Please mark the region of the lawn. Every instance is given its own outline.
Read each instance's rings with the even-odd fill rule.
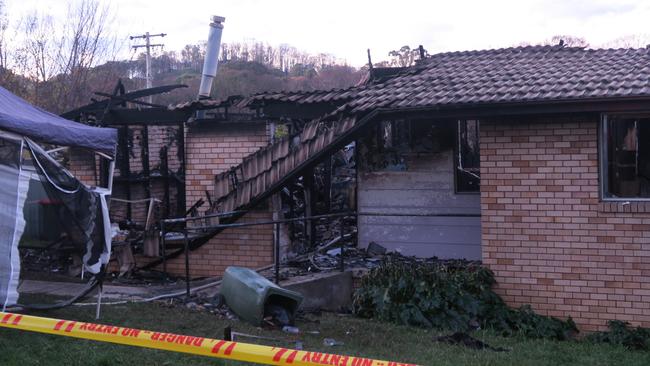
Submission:
[[[297,325],[303,333],[294,335],[275,330],[263,330],[238,321],[227,320],[213,314],[176,307],[169,307],[162,303],[149,303],[102,307],[101,323],[214,338],[223,338],[223,328],[229,325],[236,331],[281,339],[277,341],[255,341],[260,343],[293,347],[295,341],[300,340],[304,345],[304,349],[428,365],[627,365],[650,365],[650,352],[629,351],[622,347],[582,342],[561,342],[500,337],[489,331],[479,331],[472,334],[477,338],[493,346],[508,348],[509,352],[480,351],[438,343],[433,339],[448,332],[421,329],[333,314],[312,315]],[[219,360],[155,350],[109,344],[0,328],[0,365],[217,365],[234,366],[246,363]],[[61,310],[32,313],[34,315],[84,321],[94,321],[94,307],[69,307]],[[329,347],[323,345],[323,338],[333,338],[345,344],[341,346]],[[306,333],[318,330],[318,334]]]

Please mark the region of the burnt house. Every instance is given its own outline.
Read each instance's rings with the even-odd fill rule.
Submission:
[[[213,197],[223,211],[249,209],[301,176],[311,176],[314,167],[348,144],[356,141],[358,243],[362,248],[372,241],[409,255],[480,259],[497,275],[498,291],[511,306],[531,304],[536,311],[558,317],[572,317],[584,331],[603,328],[609,318],[627,321],[650,327],[650,220],[648,165],[650,118],[650,58],[648,49],[585,49],[555,45],[435,54],[410,67],[368,78],[367,83],[343,90],[257,94],[239,104],[257,110],[266,118],[290,122],[295,128],[290,135],[247,156],[243,163],[216,177]],[[235,185],[227,174],[239,174],[241,178]]]
[[[136,268],[150,268],[163,269],[172,274],[184,275],[185,265],[182,257],[176,257],[183,250],[182,238],[168,238],[166,247],[169,257],[162,267],[162,253],[158,238],[162,220],[209,214],[215,212],[211,199],[216,175],[242,162],[242,158],[269,144],[271,138],[268,120],[259,118],[255,113],[235,106],[242,98],[235,96],[219,101],[206,99],[165,106],[144,102],[141,98],[171,91],[185,85],[172,85],[152,88],[127,93],[119,81],[112,94],[96,93],[104,98],[64,114],[64,116],[88,124],[115,127],[119,133],[110,210],[110,220],[125,230],[128,238],[114,239],[113,245],[117,254],[113,259],[111,270],[117,270],[118,261],[122,272]],[[270,227],[258,227],[226,230],[216,237],[210,232],[200,232],[192,237],[200,242],[192,247],[191,272],[193,277],[213,276],[221,274],[228,265],[242,265],[257,268],[272,262],[272,232]],[[97,186],[109,178],[104,164],[89,151],[71,147],[67,152],[67,167],[89,186]],[[248,213],[245,217],[260,220],[272,218],[269,204]],[[182,227],[167,227],[171,234]],[[147,245],[147,238],[153,238],[151,247]],[[210,225],[207,221],[196,225]]]

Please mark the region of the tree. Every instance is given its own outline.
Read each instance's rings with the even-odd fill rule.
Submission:
[[[421,58],[420,52],[419,48],[411,49],[408,45],[404,45],[398,50],[389,51],[389,56],[393,57],[389,62],[390,66],[395,67],[405,67],[412,66],[415,62]],[[424,53],[425,57],[429,54],[427,52],[425,49]]]
[[[89,79],[92,68],[113,59],[117,52],[117,44],[115,36],[110,34],[107,28],[112,20],[110,8],[105,5],[100,5],[100,0],[69,0],[66,18],[58,22],[48,14],[33,12],[23,17],[14,26],[17,36],[11,38],[13,44],[8,44],[5,34],[8,22],[0,22],[0,65],[5,69],[11,68],[21,79],[25,93],[16,92],[33,103],[52,111],[61,112],[86,102],[92,94]],[[103,78],[93,77],[93,89],[97,90],[101,86],[95,84]]]
[[[585,38],[569,35],[555,35],[549,40],[544,43],[547,45],[558,45],[561,43],[567,47],[580,47],[584,48],[589,47],[589,44]]]
[[[5,37],[8,26],[8,21],[6,16],[4,12],[4,2],[0,0],[0,73],[4,72],[4,70],[8,69],[7,58],[7,48],[5,42]]]
[[[59,69],[60,87],[57,91],[56,106],[58,111],[62,107],[68,109],[79,105],[86,101],[90,92],[90,86],[88,80],[91,67],[115,58],[118,47],[115,36],[110,34],[107,27],[113,20],[111,10],[107,5],[101,6],[99,0],[81,0],[75,5],[69,3],[67,20],[63,27],[63,35],[59,44],[56,64]]]
[[[608,48],[643,48],[650,44],[650,34],[634,34],[632,35],[627,35],[613,40],[604,44],[603,47]]]
[[[538,43],[522,42],[518,46],[530,46],[534,45],[541,46],[556,46],[561,44],[565,47],[574,47],[589,48],[589,42],[584,38],[576,36],[570,35],[555,35],[550,38]]]

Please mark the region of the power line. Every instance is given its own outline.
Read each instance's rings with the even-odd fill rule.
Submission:
[[[130,40],[137,39],[144,39],[146,44],[134,45],[132,47],[135,51],[139,48],[146,48],[146,73],[145,77],[146,83],[146,88],[152,88],[151,62],[151,49],[155,47],[162,47],[165,45],[161,43],[155,44],[151,44],[151,38],[158,37],[164,37],[167,35],[165,33],[153,34],[147,32],[143,35],[129,36]],[[151,103],[152,101],[152,96],[148,96],[148,102]]]

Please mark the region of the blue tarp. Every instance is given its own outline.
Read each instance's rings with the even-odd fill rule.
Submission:
[[[105,128],[93,127],[65,119],[42,109],[34,106],[0,86],[0,129],[28,137],[36,141],[55,145],[80,147],[95,151],[101,152],[114,158],[117,142],[117,130],[112,128]]]

